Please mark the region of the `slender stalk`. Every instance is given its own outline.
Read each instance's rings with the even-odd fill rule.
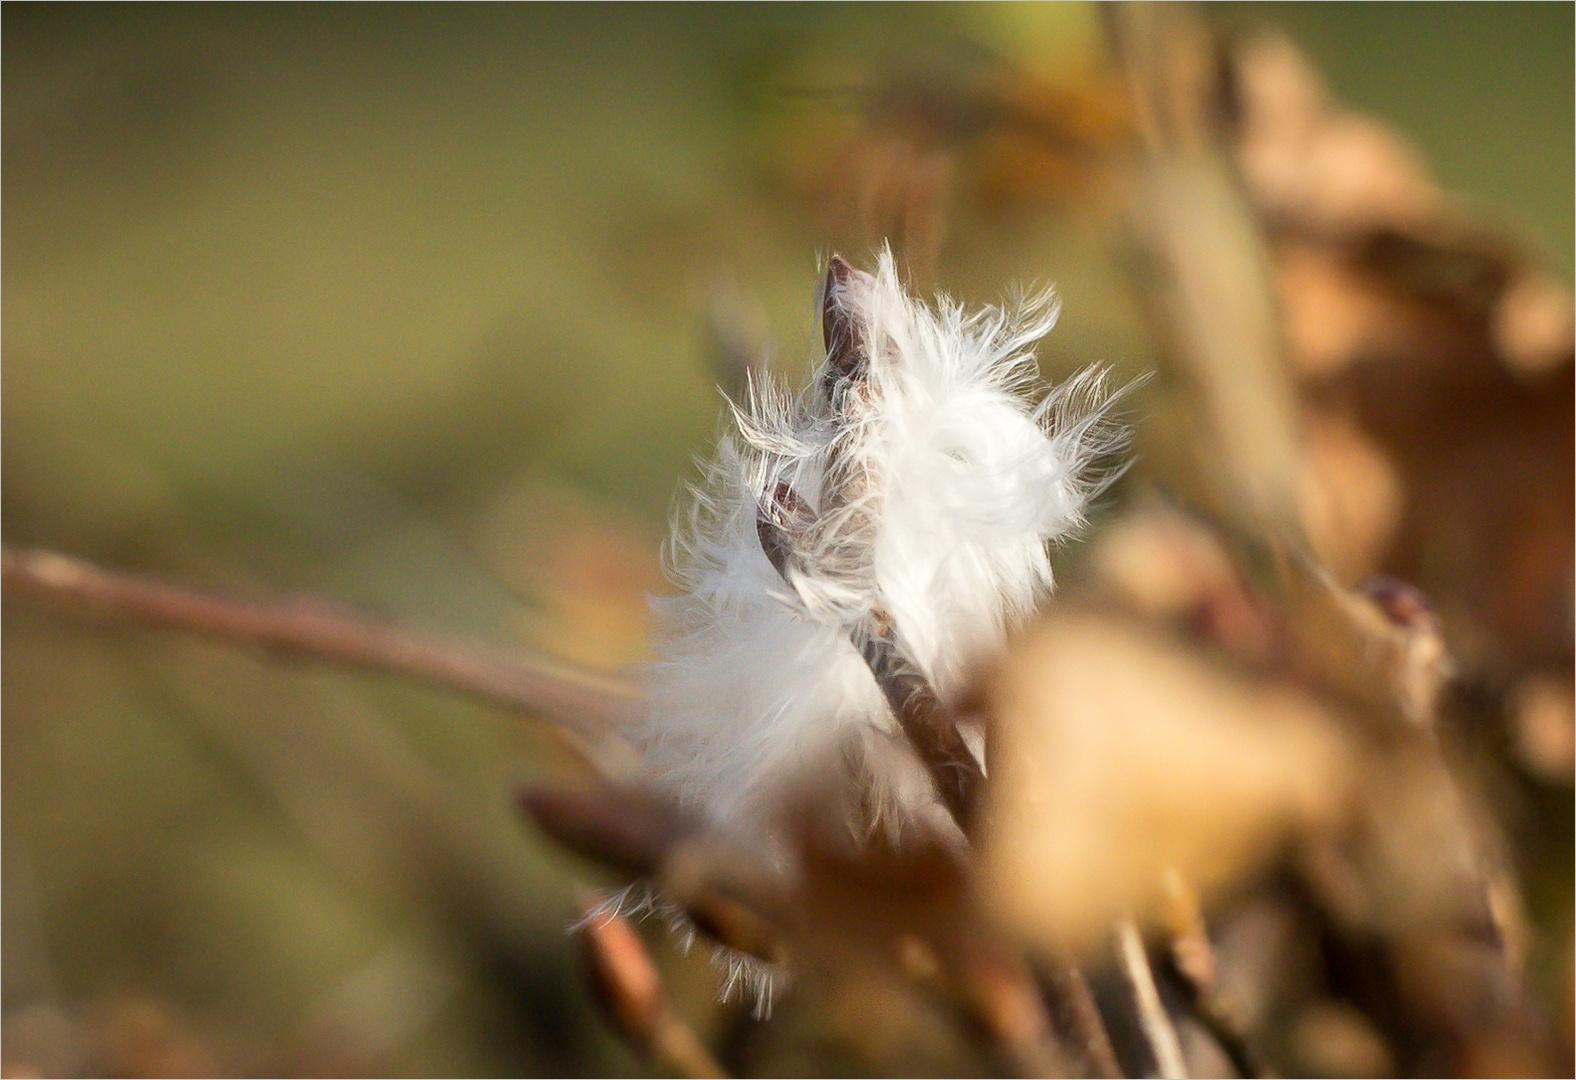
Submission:
[[[1082,1054],[1088,1074],[1101,1080],[1117,1080],[1124,1075],[1111,1042],[1109,1033],[1086,979],[1079,967],[1064,959],[1057,959],[1044,975],[1048,997],[1060,1026],[1072,1037]]]
[[[643,941],[626,919],[602,910],[593,896],[581,900],[588,963],[606,1013],[616,1026],[658,1069],[685,1078],[726,1077],[726,1072],[692,1030],[671,1007],[657,969]]]
[[[984,770],[963,738],[951,711],[944,705],[924,674],[895,647],[888,617],[879,610],[871,613],[850,635],[865,660],[899,724],[926,767],[938,793],[965,835],[972,837],[985,778]]]
[[[615,676],[522,650],[506,655],[427,637],[313,600],[259,603],[216,597],[157,580],[109,570],[79,559],[46,550],[18,550],[0,547],[0,575],[6,595],[27,594],[80,613],[187,633],[233,644],[256,647],[276,655],[322,661],[391,674],[451,690],[516,712],[547,716],[581,739],[594,739],[631,712],[637,701],[635,689]]]
[[[1067,1062],[1026,963],[1009,951],[984,946],[969,951],[958,958],[959,972],[968,1006],[989,1037],[995,1051],[1014,1075],[1022,1077],[1048,1077],[1069,1075]]]

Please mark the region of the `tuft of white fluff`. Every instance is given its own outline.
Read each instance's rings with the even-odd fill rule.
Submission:
[[[889,250],[881,251],[874,274],[860,273],[835,258],[825,303],[829,353],[796,396],[770,379],[753,382],[676,516],[664,561],[679,595],[653,598],[656,659],[648,671],[648,710],[635,731],[646,765],[676,796],[733,831],[770,838],[796,788],[810,778],[840,777],[845,815],[854,830],[950,820],[849,633],[873,609],[886,613],[897,649],[927,677],[944,702],[958,697],[975,662],[993,654],[1053,587],[1047,546],[1077,531],[1090,498],[1111,476],[1095,468],[1122,438],[1106,418],[1108,397],[1100,373],[1088,370],[1052,392],[1042,390],[1032,348],[1055,324],[1060,305],[1049,289],[1010,307],[967,312],[944,296],[928,307],[906,295]],[[782,573],[764,552],[757,517],[768,512],[791,515]]]

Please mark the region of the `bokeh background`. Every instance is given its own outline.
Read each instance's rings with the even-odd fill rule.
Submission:
[[[1086,154],[983,139],[896,164],[861,137],[872,74],[909,64],[954,73],[1000,57],[1055,84],[1086,146],[1114,131],[1100,75],[1107,63],[1097,12],[1082,4],[612,6],[4,6],[3,28],[3,537],[241,595],[322,594],[443,634],[619,667],[643,655],[644,594],[662,587],[657,554],[675,489],[715,432],[724,389],[760,363],[797,378],[812,360],[817,262],[835,248],[861,261],[895,221],[916,283],[982,303],[1032,281],[1058,284],[1065,314],[1040,356],[1052,378],[1098,361],[1131,378],[1156,364],[1114,244],[1122,202]],[[535,835],[510,807],[514,787],[564,768],[561,750],[521,719],[381,678],[270,664],[203,642],[89,623],[8,599],[4,613],[3,1002],[7,1070],[167,1075],[212,1073],[601,1074],[645,1069],[598,1019],[565,926],[588,870]],[[1213,6],[1218,24],[1284,27],[1339,97],[1410,139],[1444,188],[1508,231],[1567,289],[1573,272],[1572,7],[1567,4]],[[1570,1008],[1569,749],[1533,788],[1532,815],[1564,815],[1528,884],[1549,998]],[[652,943],[705,1035],[721,1039],[741,1018],[711,1007],[706,965],[671,955]],[[915,187],[950,184],[944,215],[905,212]]]

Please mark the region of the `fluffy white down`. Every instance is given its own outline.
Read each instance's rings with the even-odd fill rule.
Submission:
[[[829,300],[856,331],[862,366],[858,383],[828,392],[838,373],[822,361],[809,385],[794,397],[770,381],[752,387],[674,523],[666,567],[680,594],[654,599],[656,659],[649,670],[649,709],[635,734],[647,765],[678,797],[735,831],[770,837],[793,790],[806,777],[842,776],[848,825],[865,830],[881,818],[894,827],[943,814],[933,790],[848,632],[872,608],[888,612],[899,649],[927,675],[944,701],[957,697],[974,662],[994,652],[1053,586],[1046,545],[1074,531],[1101,476],[1092,468],[1117,438],[1103,419],[1105,396],[1099,375],[1089,371],[1034,401],[1040,378],[1031,348],[1055,323],[1058,305],[1048,292],[1008,310],[988,308],[970,314],[943,297],[931,309],[906,296],[889,252],[882,252],[875,274],[852,272]],[[796,536],[787,581],[763,552],[756,525],[761,506],[784,484],[814,523]]]

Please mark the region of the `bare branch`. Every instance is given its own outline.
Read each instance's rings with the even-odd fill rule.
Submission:
[[[614,676],[535,653],[498,654],[429,638],[332,607],[319,600],[258,603],[212,597],[168,583],[109,570],[53,551],[0,548],[5,593],[26,593],[80,613],[183,632],[290,657],[322,661],[391,674],[451,690],[519,713],[546,715],[581,739],[595,739],[631,712],[638,698],[634,688]]]

